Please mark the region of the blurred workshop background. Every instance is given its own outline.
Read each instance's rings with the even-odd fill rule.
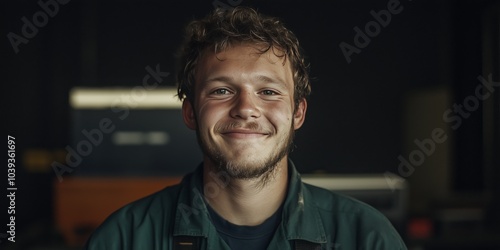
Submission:
[[[175,101],[175,53],[182,38],[182,29],[188,20],[203,16],[217,6],[227,8],[239,5],[254,6],[263,13],[281,18],[298,37],[310,63],[313,89],[305,124],[297,133],[292,159],[308,181],[361,199],[386,213],[412,249],[500,249],[500,1],[492,0],[361,0],[313,1],[255,0],[175,1],[18,0],[1,2],[3,93],[3,111],[5,134],[15,137],[16,155],[15,243],[8,241],[9,199],[2,195],[0,211],[0,249],[79,249],[92,231],[108,214],[129,202],[178,182],[183,175],[195,168],[201,159],[194,133],[183,126],[179,103]],[[2,189],[7,190],[7,166],[4,171]]]

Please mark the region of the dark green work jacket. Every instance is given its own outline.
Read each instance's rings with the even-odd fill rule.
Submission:
[[[84,249],[99,250],[140,250],[195,249],[211,249],[218,250],[229,249],[226,243],[221,239],[212,223],[203,198],[202,181],[203,170],[201,165],[194,173],[185,176],[180,184],[166,188],[156,193],[125,206],[114,213],[94,231]],[[283,209],[282,219],[267,249],[298,249],[298,245],[304,243],[316,245],[317,247],[302,247],[302,249],[343,249],[347,250],[362,249],[378,249],[382,250],[407,249],[400,236],[385,216],[375,209],[363,203],[327,190],[303,183],[293,163],[289,160],[289,186]],[[216,195],[220,188],[224,188],[223,183],[209,183],[204,185],[205,195]]]

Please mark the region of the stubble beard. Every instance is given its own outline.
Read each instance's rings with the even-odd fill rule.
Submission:
[[[274,174],[279,162],[290,152],[293,147],[293,140],[295,135],[294,124],[292,122],[288,135],[281,140],[271,154],[267,158],[260,160],[248,161],[242,162],[229,159],[228,158],[221,148],[216,146],[208,147],[206,142],[202,140],[198,129],[196,130],[198,142],[205,155],[214,163],[215,171],[225,173],[231,179],[244,180],[259,179],[259,186],[265,186]]]

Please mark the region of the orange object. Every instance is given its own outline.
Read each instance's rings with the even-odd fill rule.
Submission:
[[[99,225],[113,212],[125,205],[135,200],[139,199],[169,186],[179,183],[182,177],[146,178],[104,178],[106,177],[88,178],[79,177],[77,178],[65,178],[63,182],[56,181],[54,187],[54,205],[56,226],[69,246],[82,246],[95,228]]]

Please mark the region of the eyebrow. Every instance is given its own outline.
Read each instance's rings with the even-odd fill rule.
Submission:
[[[285,85],[285,81],[279,77],[271,77],[264,75],[260,74],[253,77],[251,78],[254,79],[258,82],[269,83],[276,83],[281,85]],[[233,77],[225,76],[215,76],[217,77],[210,78],[203,82],[207,83],[214,82],[220,81],[218,82],[233,83],[235,81]]]
[[[279,77],[271,77],[264,75],[258,75],[254,77],[260,82],[268,83],[272,83],[285,84],[285,81]]]
[[[204,81],[204,83],[217,82],[221,82],[230,83],[234,82],[234,79],[232,77],[224,76],[218,76],[216,77],[210,78]]]

